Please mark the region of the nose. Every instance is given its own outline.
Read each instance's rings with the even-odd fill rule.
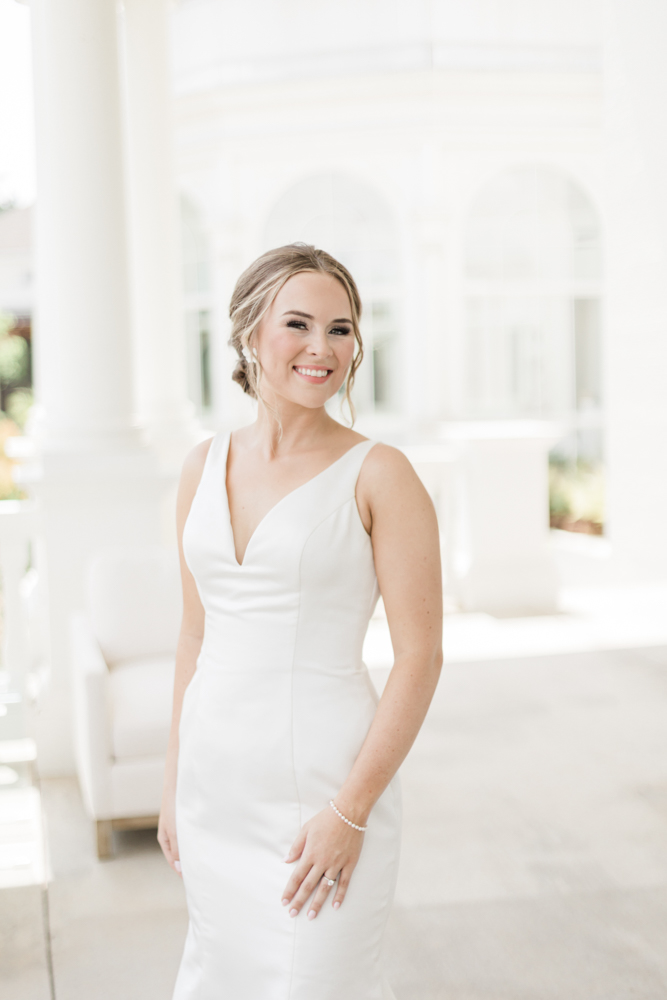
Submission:
[[[314,357],[325,358],[330,357],[333,353],[332,346],[327,336],[324,328],[317,327],[312,329],[307,343],[307,352]]]

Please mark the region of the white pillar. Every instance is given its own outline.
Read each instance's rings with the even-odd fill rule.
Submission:
[[[45,537],[50,616],[52,682],[33,723],[42,774],[72,772],[69,623],[71,613],[85,605],[85,571],[91,555],[102,546],[138,545],[159,540],[159,501],[164,489],[148,449],[142,446],[133,418],[132,362],[123,151],[115,0],[33,0],[33,13],[37,147],[36,255],[37,259],[36,389],[41,414],[34,429],[41,449],[42,476],[32,489],[40,504]]]
[[[431,429],[433,422],[443,419],[447,412],[447,401],[445,396],[447,343],[445,288],[448,278],[446,248],[447,222],[443,214],[434,210],[430,216],[420,220],[418,249],[420,278],[421,322],[416,341],[412,343],[413,363],[420,390],[421,420],[425,429]]]
[[[201,436],[194,415],[194,407],[187,397],[187,364],[184,322],[179,218],[173,166],[171,96],[168,44],[168,0],[124,0],[125,46],[127,85],[128,163],[132,281],[138,407],[142,424],[147,428],[147,436],[166,469],[179,470],[185,454]]]
[[[619,73],[622,77],[621,85],[626,91],[635,131],[634,138],[638,142],[647,177],[651,186],[651,199],[654,209],[660,220],[659,227],[664,247],[667,251],[667,192],[664,181],[667,170],[667,123],[665,116],[667,105],[667,63],[665,59],[665,47],[667,43],[667,4],[662,0],[611,0],[611,15],[609,25],[614,37],[610,39],[612,47],[617,47],[617,64],[608,64],[609,71]]]
[[[110,0],[33,0],[35,87],[37,121],[38,195],[36,215],[36,270],[38,285],[36,312],[36,386],[42,414],[35,432],[48,451],[106,447],[118,448],[138,443],[140,437],[134,424],[131,367],[130,307],[127,276],[126,233],[115,3]]]
[[[446,410],[444,373],[446,353],[446,327],[443,289],[447,280],[447,236],[448,222],[443,203],[442,177],[443,169],[441,150],[429,139],[417,153],[413,161],[413,202],[407,245],[405,304],[404,314],[405,340],[401,369],[402,393],[408,421],[414,433],[427,437],[432,437],[435,421],[442,418]]]
[[[607,455],[609,472],[608,519],[613,565],[618,579],[667,579],[667,570],[667,358],[667,194],[664,181],[667,168],[667,66],[664,55],[667,44],[667,7],[662,0],[610,0],[607,9],[607,40],[605,74],[607,120],[606,129],[607,192],[605,237],[606,303],[606,368]]]

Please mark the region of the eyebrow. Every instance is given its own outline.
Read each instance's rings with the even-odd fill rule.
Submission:
[[[312,320],[315,318],[312,315],[298,310],[289,310],[283,314],[283,316],[294,315]],[[339,318],[334,320],[331,322],[338,323],[346,323],[351,325],[352,321],[348,318]]]

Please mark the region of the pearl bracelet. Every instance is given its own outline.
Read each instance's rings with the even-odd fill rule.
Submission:
[[[366,832],[368,826],[360,826],[354,823],[344,816],[338,809],[332,800],[330,800],[329,804],[339,818],[351,827],[361,832]]]

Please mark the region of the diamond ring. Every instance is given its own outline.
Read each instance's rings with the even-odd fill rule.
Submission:
[[[324,876],[323,875],[323,880],[327,885],[329,887],[333,886],[335,883],[335,879],[329,879],[328,877]]]

